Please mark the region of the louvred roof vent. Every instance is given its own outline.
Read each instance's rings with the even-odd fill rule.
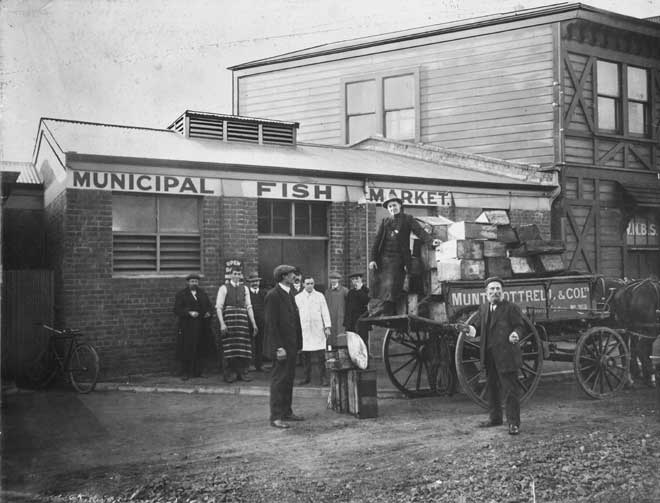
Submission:
[[[190,138],[214,139],[221,141],[233,141],[261,144],[296,145],[296,131],[299,126],[298,122],[289,122],[201,112],[186,111],[171,124],[168,128]]]

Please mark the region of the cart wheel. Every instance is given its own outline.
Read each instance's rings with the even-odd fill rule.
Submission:
[[[482,407],[487,408],[487,385],[484,368],[480,360],[480,338],[470,338],[461,333],[457,338],[455,360],[458,379],[465,393],[474,401]],[[540,380],[543,361],[543,353],[541,340],[537,331],[529,319],[523,313],[522,317],[525,323],[525,334],[521,336],[519,344],[521,348],[523,364],[518,375],[518,382],[522,390],[521,403],[525,402],[535,391]],[[475,310],[465,323],[470,324],[477,314]]]
[[[387,373],[395,387],[408,397],[418,397],[431,396],[438,393],[437,382],[444,380],[439,373],[437,338],[424,330],[407,331],[398,329],[389,329],[385,336],[383,344],[383,359]]]
[[[579,338],[575,351],[574,362],[574,372],[578,382],[585,393],[594,398],[605,398],[612,395],[618,391],[625,385],[630,356],[628,348],[620,334],[614,330],[607,327],[592,327]]]

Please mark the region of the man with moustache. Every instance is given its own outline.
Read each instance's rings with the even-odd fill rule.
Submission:
[[[505,411],[509,434],[518,436],[520,427],[520,400],[522,393],[518,381],[518,372],[522,365],[522,355],[519,341],[524,333],[524,322],[521,310],[517,305],[503,298],[503,281],[498,277],[490,277],[485,282],[486,302],[480,306],[472,325],[466,326],[465,330],[467,337],[474,337],[478,331],[480,338],[480,349],[482,368],[486,369],[489,419],[481,423],[479,427],[492,427],[502,425],[502,396],[505,403]]]

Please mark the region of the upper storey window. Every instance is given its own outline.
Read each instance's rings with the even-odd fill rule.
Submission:
[[[649,96],[648,91],[649,85],[648,70],[642,68],[600,60],[597,61],[597,89],[598,127],[600,131],[618,134],[645,135],[649,134]]]
[[[344,82],[345,104],[345,142],[352,143],[361,140],[370,136],[379,135],[392,139],[401,140],[418,140],[419,105],[418,92],[418,74],[417,70],[395,74],[369,76]]]

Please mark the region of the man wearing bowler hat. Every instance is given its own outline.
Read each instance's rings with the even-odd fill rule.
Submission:
[[[383,302],[381,315],[394,315],[396,304],[403,291],[405,275],[410,270],[412,258],[410,248],[410,236],[411,232],[428,244],[436,244],[436,240],[432,238],[412,216],[404,213],[402,199],[393,195],[384,201],[383,206],[389,211],[390,215],[382,220],[375,238],[371,253],[370,269],[374,271],[374,278],[372,296]]]
[[[490,277],[485,282],[486,302],[480,306],[472,325],[465,327],[467,337],[473,337],[479,332],[480,340],[481,366],[486,369],[489,419],[479,424],[482,428],[503,425],[502,410],[502,395],[504,398],[509,435],[518,435],[520,426],[520,407],[521,389],[518,383],[518,372],[522,365],[522,356],[519,341],[524,333],[524,322],[521,310],[518,306],[503,298],[503,281],[498,277]]]
[[[212,305],[206,292],[199,287],[200,276],[196,274],[191,274],[186,277],[187,287],[179,291],[175,297],[174,312],[178,319],[177,350],[177,355],[181,362],[181,376],[183,380],[201,376],[200,357],[203,345],[210,332],[210,322],[212,315]]]
[[[265,303],[265,341],[272,350],[272,357],[273,365],[271,377],[270,398],[270,425],[276,428],[289,428],[287,421],[303,421],[302,417],[292,413],[292,396],[297,352],[302,348],[302,337],[300,319],[292,289],[296,268],[292,266],[283,264],[278,266],[274,270],[273,275],[276,285],[266,294]]]

